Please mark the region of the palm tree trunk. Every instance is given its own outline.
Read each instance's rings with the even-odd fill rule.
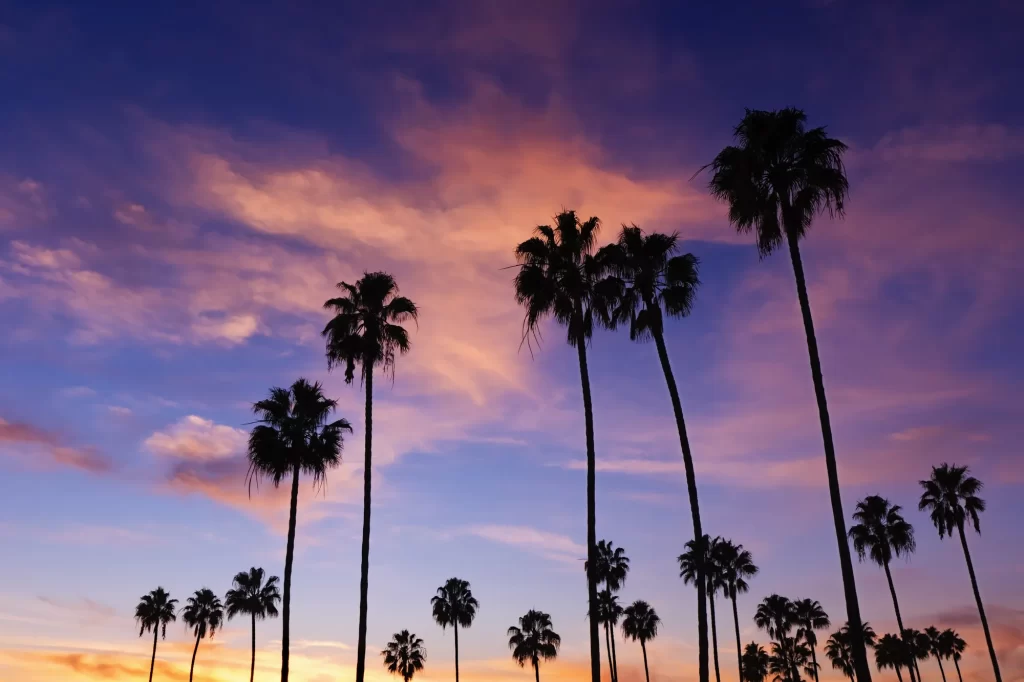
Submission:
[[[852,631],[859,633],[863,630],[852,563],[847,537],[838,478],[835,452],[821,367],[803,268],[798,245],[798,238],[787,229],[787,238],[794,271],[807,342],[812,375],[822,432],[833,517],[838,544],[848,620]],[[870,682],[871,675],[866,653],[866,648],[862,637],[856,637],[851,643],[855,671],[859,682]],[[784,205],[784,212],[790,207]]]
[[[972,586],[984,632],[994,672],[995,682],[1001,682],[1001,675],[989,628],[988,623],[979,589],[962,522],[958,524],[958,529],[970,577]]]
[[[670,395],[677,427],[683,459],[693,527],[694,539],[698,540],[703,537],[694,467],[680,399],[661,329],[656,329],[653,334]],[[697,569],[696,581],[698,601],[698,620],[699,682],[709,682],[708,655],[707,597],[705,584],[703,563],[699,563]],[[653,309],[653,304],[648,304],[648,309]]]
[[[617,656],[615,638],[615,629],[613,624],[609,626],[611,640],[612,668],[615,681],[618,682],[617,660]]]
[[[738,682],[743,682],[742,649],[738,620],[737,597],[735,588],[733,585],[730,589],[734,618],[738,668],[739,673]]]
[[[604,626],[606,638],[606,649],[609,665],[610,682],[616,682],[616,679],[612,656],[612,648],[608,623],[605,623]]]
[[[939,666],[941,675],[943,680],[943,682],[946,682],[946,677],[944,672],[944,668],[941,661],[941,657],[937,655],[935,656]]]
[[[281,682],[288,682],[289,666],[289,636],[290,614],[291,582],[292,567],[294,555],[294,546],[297,510],[297,504],[300,468],[297,463],[294,468],[290,502],[290,510],[286,552],[284,577],[282,595],[282,657]]]
[[[963,680],[959,666],[958,661],[955,657],[953,660],[957,673],[959,682],[963,682]]]
[[[919,680],[924,680],[922,679],[917,659],[915,658],[913,662],[913,667],[916,673],[918,681]]]
[[[899,682],[903,682],[902,677],[899,666],[896,666],[895,669],[897,675],[898,681]]]
[[[641,639],[641,644],[643,655],[645,670],[645,674],[646,682],[650,682],[648,663],[645,644],[644,640]]]
[[[251,617],[252,619],[251,638],[252,642],[251,668],[250,675],[250,682],[254,681],[255,654],[256,652],[256,635],[255,631],[256,625],[256,616],[254,612]]]
[[[201,638],[201,636],[197,634],[196,641],[191,662],[190,669],[189,682],[192,682],[193,678],[194,667],[197,653]]]
[[[818,665],[816,659],[816,647],[812,645],[810,647],[812,655],[812,663],[814,675],[815,682],[819,682],[819,671]]]
[[[897,597],[888,562],[886,560],[883,565],[894,606],[895,614],[900,634],[900,638],[906,641],[904,637],[904,627],[899,606]],[[910,667],[908,668],[911,680],[911,682],[916,682],[914,670]]]
[[[151,666],[149,678],[149,682],[152,682],[154,669],[155,665],[155,655],[157,647],[158,634],[159,628],[159,623],[154,628],[154,637],[152,655],[151,662]]]
[[[456,682],[460,681],[459,680],[459,655],[458,632],[458,624],[456,621],[453,625],[454,632],[455,652],[455,678]]]
[[[712,646],[714,666],[715,676],[716,682],[720,682],[720,675],[717,642],[717,638],[716,615],[714,593],[709,593],[709,600],[712,640]]]
[[[596,543],[596,459],[594,435],[593,413],[590,384],[586,353],[586,339],[581,337],[576,342],[579,362],[584,405],[587,452],[587,543],[588,566],[597,566]],[[591,674],[592,682],[600,682],[600,649],[598,624],[596,616],[598,609],[596,581],[592,571],[587,571],[589,611],[592,615],[589,619],[591,666]]]
[[[371,493],[372,436],[372,366],[364,372],[365,388],[365,410],[364,483],[364,496],[361,559],[360,596],[356,673],[356,682],[364,682],[365,667],[368,595],[368,569],[370,541]]]
[[[535,682],[539,682],[540,678],[539,677],[539,663],[538,661],[534,661],[535,675]]]

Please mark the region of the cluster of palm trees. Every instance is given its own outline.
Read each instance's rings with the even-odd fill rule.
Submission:
[[[577,352],[582,390],[587,460],[587,575],[591,682],[600,682],[600,626],[604,624],[612,681],[617,682],[614,630],[621,616],[625,635],[641,643],[646,664],[646,643],[657,634],[659,618],[645,601],[621,608],[615,593],[625,580],[629,560],[609,543],[597,541],[594,415],[587,352],[597,326],[613,330],[627,325],[632,341],[654,341],[676,422],[689,500],[693,536],[679,560],[682,577],[697,588],[698,682],[709,682],[709,654],[712,650],[718,679],[716,595],[730,599],[736,621],[736,599],[757,570],[743,546],[705,534],[701,521],[693,459],[680,397],[665,341],[665,317],[686,317],[691,309],[700,283],[696,256],[678,253],[678,234],[646,233],[636,225],[624,226],[613,243],[597,250],[598,217],[582,220],[569,209],[516,247],[515,299],[524,307],[523,342],[532,345],[549,316],[566,329],[567,341]],[[734,131],[736,144],[724,148],[708,166],[710,194],[727,204],[729,221],[740,233],[753,233],[762,257],[786,245],[793,267],[822,432],[826,468],[846,605],[846,658],[856,682],[870,682],[865,624],[861,618],[841,497],[827,403],[799,243],[820,213],[842,216],[849,188],[842,159],[847,145],[828,136],[823,127],[808,129],[804,112],[789,108],[777,111],[749,110]],[[417,305],[401,295],[392,275],[371,271],[354,283],[340,282],[340,296],[324,303],[332,315],[324,330],[328,370],[343,366],[347,384],[359,377],[364,393],[364,487],[356,682],[364,682],[370,545],[373,387],[376,374],[393,375],[397,358],[411,349],[406,323],[417,321]],[[340,465],[344,434],[353,432],[347,419],[331,419],[337,402],[326,397],[320,384],[300,379],[287,388],[275,388],[253,407],[259,424],[250,433],[248,483],[291,483],[290,508],[282,592],[282,682],[288,681],[291,580],[300,474],[311,477],[315,487],[323,483],[329,469]],[[929,510],[941,537],[957,531],[963,546],[997,682],[1002,682],[966,541],[965,523],[979,529],[978,516],[985,504],[976,496],[982,484],[962,467],[935,467],[919,506]],[[782,681],[797,682],[801,668],[817,673],[814,633],[822,616],[814,616],[816,602],[799,602],[801,619],[763,621],[774,641],[772,657],[764,654],[764,664]],[[889,573],[889,560],[914,548],[895,518],[872,497],[859,506],[850,538],[862,559],[867,554],[886,569],[901,633],[905,633]],[[556,656],[559,642],[546,613],[530,612],[509,630],[510,646],[519,664],[532,663],[539,678],[539,662]],[[458,627],[469,627],[476,607],[467,583],[453,579],[440,589],[432,604],[436,621],[455,630],[457,679]],[[421,639],[402,630],[383,653],[388,669],[408,680],[426,659]],[[173,613],[173,601],[159,589],[140,604],[142,629],[155,628],[166,628],[167,618],[152,613]],[[748,647],[738,658],[739,669],[761,670],[762,656]],[[197,643],[218,626],[208,619],[196,627]],[[708,610],[711,614],[712,647],[708,640]]]

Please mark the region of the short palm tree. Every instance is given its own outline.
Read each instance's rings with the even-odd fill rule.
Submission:
[[[959,682],[962,682],[962,675],[959,667],[959,663],[966,648],[966,642],[954,631],[950,629],[946,629],[941,633],[942,641],[942,648],[944,657],[952,659],[954,663],[958,676]]]
[[[929,510],[932,521],[942,539],[948,534],[952,536],[954,529],[959,534],[988,648],[996,682],[1001,682],[1000,671],[965,534],[965,521],[973,526],[976,532],[980,533],[980,521],[979,514],[985,511],[986,503],[978,494],[983,486],[982,482],[969,474],[969,467],[944,464],[938,467],[933,467],[930,479],[919,482],[924,491],[919,502],[919,510]]]
[[[364,486],[359,619],[357,645],[356,682],[363,682],[365,673],[367,615],[368,611],[368,575],[371,505],[373,377],[375,368],[393,376],[397,355],[408,353],[410,346],[408,332],[401,324],[417,320],[418,308],[410,299],[401,296],[394,278],[386,272],[368,272],[354,284],[339,282],[342,296],[327,300],[323,306],[335,314],[322,331],[326,341],[328,369],[344,365],[346,383],[352,383],[358,366],[365,393],[364,444]]]
[[[724,570],[718,560],[721,554],[720,545],[724,542],[722,538],[705,535],[700,541],[689,540],[685,545],[686,551],[677,558],[680,568],[680,575],[686,584],[699,585],[699,576],[703,571],[710,616],[712,643],[711,648],[716,682],[720,682],[720,671],[717,647],[717,629],[715,603],[715,593],[727,590]]]
[[[660,623],[660,618],[652,607],[646,601],[638,600],[623,610],[624,617],[622,627],[624,636],[629,638],[633,641],[639,641],[641,645],[645,668],[645,679],[650,682],[646,643],[657,636]]]
[[[885,634],[878,641],[875,647],[875,659],[876,665],[880,671],[887,668],[893,669],[896,673],[899,682],[903,682],[900,670],[905,667],[909,669],[912,665],[905,640],[900,636],[892,634]]]
[[[812,675],[816,672],[811,657],[810,650],[806,643],[797,637],[783,636],[781,640],[773,643],[768,669],[776,682],[801,682],[800,670]]]
[[[251,641],[252,647],[250,677],[250,682],[254,680],[256,645],[256,621],[278,616],[277,604],[281,599],[278,587],[278,576],[266,578],[264,569],[253,567],[248,570],[237,573],[233,580],[233,587],[227,593],[225,598],[226,616],[229,621],[238,615],[249,615],[251,619]]]
[[[615,648],[614,637],[615,627],[623,613],[623,607],[619,605],[617,596],[609,589],[605,588],[598,593],[598,607],[597,622],[605,626],[606,640],[606,649],[609,662],[610,676],[612,682],[617,682],[617,668],[615,658]]]
[[[922,680],[918,661],[926,660],[931,654],[930,640],[924,633],[918,630],[909,628],[903,631],[902,635],[906,643],[906,649],[909,659],[909,663],[908,667],[913,667],[916,672],[918,680]]]
[[[742,546],[727,540],[719,544],[717,563],[720,567],[726,587],[726,592],[732,603],[737,651],[739,680],[743,680],[743,670],[742,649],[738,619],[737,594],[748,592],[749,586],[746,578],[751,578],[757,574],[759,569],[753,562],[751,553]]]
[[[916,548],[913,526],[903,518],[901,506],[892,504],[881,496],[871,495],[858,502],[853,517],[855,524],[849,529],[849,536],[861,561],[868,557],[884,569],[893,603],[898,627],[902,633],[904,626],[890,569],[890,562],[894,556],[908,557]],[[911,682],[915,680],[914,669],[910,668]]]
[[[523,616],[519,618],[519,625],[510,627],[507,632],[509,644],[514,660],[523,668],[528,662],[534,667],[536,682],[540,682],[539,667],[541,659],[548,661],[553,660],[557,657],[562,638],[552,628],[552,622],[549,614],[531,609]]]
[[[444,585],[438,588],[437,593],[431,600],[433,619],[444,629],[448,626],[452,626],[454,631],[455,653],[455,664],[456,682],[459,678],[459,657],[458,630],[459,626],[466,628],[470,627],[480,605],[473,595],[468,582],[458,578],[449,578]]]
[[[748,110],[734,131],[737,145],[724,148],[708,166],[712,172],[709,188],[714,197],[729,204],[729,221],[741,233],[754,232],[760,253],[763,258],[786,244],[791,258],[806,338],[822,433],[828,481],[847,609],[847,620],[856,627],[861,621],[853,567],[847,540],[830,418],[799,243],[817,216],[825,211],[834,216],[842,216],[849,188],[842,157],[848,147],[842,142],[828,136],[824,127],[806,129],[806,113],[794,107],[775,111]],[[865,648],[855,644],[853,653],[857,678],[861,682],[870,682],[870,671]]]
[[[810,658],[810,651],[798,636],[790,637],[790,633],[796,625],[795,620],[796,616],[795,607],[791,600],[778,594],[773,594],[764,598],[755,611],[754,620],[757,627],[766,631],[773,640],[773,651],[772,658],[781,661],[799,658],[804,653]],[[790,682],[794,682],[799,679],[799,671],[794,668],[785,674]],[[774,670],[769,671],[782,675]],[[776,663],[777,669],[781,663]]]
[[[769,671],[770,656],[763,648],[755,642],[751,642],[743,649],[742,656],[742,675],[741,682],[765,682]]]
[[[606,591],[612,593],[619,590],[624,585],[629,569],[629,559],[626,555],[623,548],[614,546],[612,542],[604,540],[599,540],[596,547],[597,560],[595,564],[595,580],[599,585],[603,584]],[[602,608],[602,612],[605,631],[612,678],[613,682],[617,682],[617,655],[615,650],[613,615],[608,608]],[[589,570],[589,563],[585,562],[584,566],[585,570]],[[616,614],[614,620],[618,620]]]
[[[616,242],[605,247],[599,252],[599,258],[608,266],[618,283],[616,300],[611,310],[609,326],[613,328],[628,322],[631,340],[642,342],[654,339],[660,363],[664,373],[675,418],[684,466],[694,537],[703,537],[694,465],[679,393],[664,339],[664,320],[665,316],[682,318],[690,313],[699,283],[698,259],[691,254],[678,254],[678,234],[646,233],[636,226],[623,226]],[[698,598],[699,682],[708,682],[708,631],[705,581],[699,578],[696,582]]]
[[[159,631],[165,639],[167,623],[176,621],[175,608],[178,600],[171,599],[169,594],[161,587],[158,588],[143,596],[135,610],[135,619],[140,628],[139,634],[140,638],[148,629],[153,631],[153,646],[149,679],[152,682],[157,644]]]
[[[258,423],[250,434],[248,445],[249,468],[247,477],[250,485],[267,476],[276,488],[291,476],[290,506],[282,600],[282,656],[281,681],[287,682],[289,670],[291,573],[293,563],[299,480],[300,474],[312,475],[314,486],[323,486],[328,469],[340,465],[344,432],[353,430],[347,420],[327,421],[336,406],[336,401],[325,398],[320,382],[312,383],[300,378],[289,388],[272,387],[268,398],[255,403],[253,407]]]
[[[539,338],[541,321],[550,316],[567,329],[567,342],[577,350],[583,398],[587,455],[587,560],[592,566],[596,560],[596,462],[593,413],[586,348],[593,332],[595,309],[600,320],[608,307],[604,268],[593,253],[600,220],[594,216],[583,223],[573,211],[564,211],[555,218],[555,226],[538,226],[535,236],[519,244],[514,252],[520,268],[515,278],[515,294],[517,302],[527,308],[524,323],[524,342]],[[589,623],[592,682],[600,682],[599,630],[597,620],[592,618]],[[597,613],[597,581],[588,571],[588,604],[590,613]]]
[[[390,674],[400,674],[405,682],[409,682],[416,672],[423,669],[426,658],[426,650],[422,639],[406,630],[394,634],[392,639],[381,653],[384,658],[384,665]]]
[[[830,627],[831,623],[827,614],[818,601],[809,599],[799,599],[793,603],[795,613],[794,622],[799,628],[798,637],[802,637],[810,649],[813,666],[815,682],[819,681],[818,672],[819,667],[816,660],[816,645],[817,641],[815,631]],[[851,646],[854,639],[850,638]],[[845,626],[849,631],[849,625]]]
[[[825,652],[834,669],[840,670],[845,676],[853,680],[855,675],[852,657],[852,634],[848,624],[844,624],[841,628],[831,635],[826,643]],[[874,647],[878,638],[868,622],[864,622],[862,626],[862,635],[867,647]]]
[[[192,682],[194,667],[200,641],[208,635],[212,638],[223,622],[224,612],[223,606],[219,598],[209,588],[204,588],[197,591],[187,599],[186,604],[182,609],[182,617],[187,629],[191,629],[196,636],[196,640],[190,667],[189,682]]]
[[[939,666],[943,682],[946,682],[946,678],[943,665],[942,660],[946,655],[946,642],[943,638],[943,634],[935,626],[929,626],[922,632],[927,641],[930,654],[934,656]]]

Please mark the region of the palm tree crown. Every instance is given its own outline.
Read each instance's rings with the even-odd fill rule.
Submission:
[[[652,607],[646,601],[638,600],[623,610],[623,619],[622,628],[624,635],[634,641],[640,641],[645,643],[657,637],[659,626],[661,622],[660,618]]]
[[[247,571],[243,571],[236,574],[233,580],[233,587],[226,594],[225,600],[226,614],[229,620],[239,615],[248,615],[258,620],[277,617],[278,613],[277,604],[281,599],[278,587],[278,576],[270,576],[264,583],[265,573],[264,569],[253,567]]]
[[[405,682],[409,682],[416,672],[423,669],[426,658],[426,651],[423,640],[406,630],[394,634],[392,639],[381,653],[384,658],[384,665],[391,674],[400,674]]]
[[[985,511],[986,503],[978,494],[983,486],[982,482],[969,474],[969,467],[945,464],[945,463],[938,467],[933,467],[930,479],[920,481],[923,491],[919,504],[919,510],[928,510],[932,521],[941,536],[952,535],[954,530],[965,525],[973,525],[976,531],[980,532],[980,513]]]
[[[861,561],[868,555],[878,565],[883,566],[891,561],[893,556],[904,556],[914,552],[916,545],[912,525],[903,518],[901,506],[892,504],[881,496],[873,495],[865,498],[857,504],[853,517],[857,523],[849,529],[849,535]]]
[[[140,628],[139,634],[140,638],[147,631],[155,632],[160,629],[162,637],[166,639],[166,628],[168,623],[176,621],[177,617],[176,612],[177,599],[171,599],[169,594],[162,587],[158,588],[143,596],[135,610],[135,619]]]
[[[764,598],[757,608],[754,618],[757,627],[766,631],[770,637],[776,640],[780,640],[786,637],[794,626],[796,616],[794,604],[790,599],[777,594],[773,594]]]
[[[817,645],[815,630],[828,628],[831,624],[828,615],[818,601],[809,599],[800,599],[793,602],[794,616],[794,622],[799,628],[798,636],[803,637],[812,648]]]
[[[519,625],[510,627],[507,632],[509,644],[514,660],[523,668],[528,662],[536,668],[541,660],[551,660],[556,659],[561,642],[561,638],[552,628],[552,622],[549,614],[532,609],[519,618]]]
[[[222,625],[224,613],[223,606],[220,599],[209,588],[204,588],[197,591],[187,599],[186,604],[182,609],[182,618],[187,627],[191,629],[198,639],[202,639],[208,635],[212,638],[215,634],[217,629]]]
[[[457,578],[450,578],[444,585],[438,588],[437,595],[431,598],[432,612],[434,620],[444,629],[449,626],[456,626],[469,627],[475,617],[479,603],[473,595],[468,582]]]
[[[727,589],[723,567],[718,560],[723,556],[719,546],[726,541],[719,537],[712,538],[707,534],[700,541],[692,540],[685,542],[685,552],[677,557],[681,576],[686,584],[696,584],[700,563],[703,562],[705,577],[708,593],[713,595],[716,591]]]
[[[911,664],[910,657],[906,643],[900,636],[893,634],[885,634],[878,641],[875,647],[875,661],[879,670],[888,668],[898,672],[902,668],[908,668]]]
[[[846,676],[852,679],[856,678],[852,654],[852,635],[848,622],[832,634],[826,643],[825,652],[831,663],[833,668],[839,670]],[[862,636],[866,646],[873,648],[876,644],[877,636],[870,624],[866,622],[862,624]]]
[[[617,624],[624,611],[623,607],[619,604],[617,595],[616,595],[606,588],[598,593],[598,615],[597,619],[599,623],[606,624],[613,627]]]
[[[719,544],[715,562],[720,568],[723,580],[728,589],[728,596],[733,597],[737,594],[747,593],[749,586],[746,579],[755,576],[759,571],[752,558],[752,554],[741,545],[734,544],[730,539]]]
[[[629,559],[626,555],[623,548],[614,546],[612,542],[604,540],[599,540],[596,546],[597,559],[595,563],[594,578],[595,582],[605,584],[607,588],[613,591],[617,591],[624,585],[629,569]],[[589,562],[584,563],[585,570],[589,570]]]
[[[944,657],[951,658],[956,662],[962,659],[962,655],[966,648],[966,643],[958,633],[951,629],[946,629],[941,634],[943,641],[942,648],[944,652]]]
[[[744,647],[742,654],[743,682],[764,682],[768,674],[769,670],[770,658],[767,652],[759,645],[755,642],[751,642]]]

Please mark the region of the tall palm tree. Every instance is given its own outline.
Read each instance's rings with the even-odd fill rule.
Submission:
[[[985,511],[986,503],[978,494],[984,486],[980,480],[969,475],[969,467],[944,464],[938,467],[933,467],[930,479],[919,482],[924,491],[919,502],[919,510],[929,510],[932,521],[942,538],[953,533],[954,528],[958,532],[964,553],[993,668],[996,682],[1001,682],[1001,675],[975,573],[968,546],[964,527],[967,520],[980,535],[980,513]]]
[[[254,680],[255,655],[256,651],[256,621],[278,616],[277,604],[281,599],[278,587],[278,576],[270,576],[264,583],[265,569],[253,567],[248,570],[237,573],[233,580],[233,587],[227,593],[225,599],[226,614],[228,621],[241,614],[249,615],[251,619],[251,642],[252,646],[250,682]]]
[[[765,682],[769,671],[770,656],[763,648],[755,642],[751,642],[743,649],[742,658],[742,675],[741,682]]]
[[[853,517],[855,524],[849,529],[849,536],[861,562],[868,556],[884,569],[893,603],[898,627],[902,633],[904,626],[889,565],[894,555],[908,557],[916,548],[913,526],[903,518],[901,506],[892,504],[881,496],[871,495],[858,502]],[[915,682],[914,670],[911,666],[910,671],[911,682]]]
[[[369,272],[354,284],[339,282],[342,296],[327,300],[323,306],[335,314],[321,333],[326,339],[328,369],[344,365],[346,383],[353,382],[357,366],[365,392],[364,440],[364,485],[359,618],[357,647],[356,682],[363,682],[365,673],[371,498],[373,378],[376,367],[393,377],[397,355],[408,353],[410,346],[408,332],[401,324],[417,320],[418,308],[410,299],[401,296],[394,278],[386,272]]]
[[[880,671],[888,667],[895,671],[899,682],[903,682],[900,670],[904,667],[909,669],[912,665],[906,642],[900,635],[886,634],[879,639],[875,649],[875,657],[876,665]]]
[[[406,630],[394,634],[392,639],[381,653],[384,658],[384,665],[390,674],[400,674],[405,682],[409,682],[416,672],[423,669],[427,653],[422,639]]]
[[[751,553],[742,546],[727,540],[719,545],[718,557],[716,563],[720,566],[726,586],[726,592],[732,603],[737,651],[739,680],[743,680],[743,670],[742,649],[738,619],[737,594],[748,592],[749,586],[746,579],[751,578],[757,574],[759,569],[753,562]]]
[[[852,657],[852,635],[848,622],[831,635],[826,643],[825,652],[831,663],[833,668],[839,670],[853,681],[855,675]],[[866,646],[872,648],[876,645],[877,637],[869,623],[865,622],[862,625],[862,635]]]
[[[720,672],[717,645],[717,627],[714,595],[719,591],[727,591],[724,569],[718,561],[722,551],[720,547],[724,541],[721,537],[712,538],[705,534],[699,542],[692,540],[685,544],[686,551],[677,558],[680,568],[680,575],[686,584],[694,584],[699,587],[699,576],[703,571],[705,588],[710,614],[712,644],[711,648],[714,665],[716,682],[720,682]]]
[[[682,318],[690,313],[699,283],[698,259],[690,253],[678,255],[678,234],[645,233],[637,225],[623,227],[616,242],[603,248],[598,255],[618,281],[618,296],[611,310],[609,326],[614,328],[628,321],[631,339],[640,342],[654,340],[667,385],[676,423],[683,460],[693,528],[693,538],[703,537],[694,466],[680,398],[664,339],[664,316]],[[699,682],[708,682],[708,630],[705,580],[699,578],[703,567],[698,566],[698,610]]]
[[[944,682],[946,682],[946,678],[942,662],[942,658],[946,656],[946,642],[943,638],[943,633],[933,626],[929,626],[922,632],[927,641],[930,654],[935,657],[940,669],[940,673]]]
[[[908,667],[912,666],[916,672],[918,680],[922,680],[918,661],[926,660],[931,654],[931,650],[929,638],[922,632],[918,630],[909,628],[902,633],[902,635],[906,643],[906,648],[909,659],[909,663]]]
[[[803,638],[810,649],[812,658],[815,682],[819,682],[818,671],[819,667],[816,660],[816,645],[817,641],[815,631],[830,627],[831,623],[827,614],[818,601],[809,599],[802,599],[794,601],[795,623],[799,628],[798,636]],[[854,639],[850,637],[851,647]],[[849,631],[849,625],[845,626]]]
[[[577,350],[583,396],[587,453],[587,560],[592,566],[596,560],[596,459],[594,439],[594,424],[586,346],[593,333],[595,309],[600,320],[608,306],[606,286],[603,276],[605,269],[594,255],[596,235],[599,229],[599,220],[595,216],[582,223],[574,211],[564,211],[555,218],[555,226],[538,226],[535,236],[519,244],[515,252],[519,268],[515,281],[516,301],[527,309],[524,324],[524,341],[539,338],[539,325],[549,315],[567,329],[567,342]],[[590,618],[589,625],[592,682],[600,682],[599,632],[596,618]],[[597,613],[597,581],[588,571],[588,604],[590,613]]]
[[[776,111],[747,110],[743,119],[733,132],[738,145],[724,148],[709,165],[712,171],[709,187],[713,196],[729,204],[729,220],[740,233],[754,232],[762,258],[787,243],[792,263],[806,338],[822,433],[830,495],[843,579],[848,621],[857,628],[861,620],[852,562],[847,541],[832,433],[820,361],[799,245],[817,215],[824,211],[842,217],[849,187],[842,158],[847,148],[844,143],[827,135],[824,127],[806,129],[806,114],[794,107]],[[865,647],[855,644],[853,655],[858,682],[870,682],[870,672]]]
[[[954,663],[958,676],[959,682],[962,682],[962,676],[959,666],[959,662],[966,647],[966,643],[956,632],[951,629],[946,629],[941,633],[942,641],[942,648],[944,657],[952,659]]]
[[[597,622],[605,626],[606,642],[606,648],[609,664],[611,682],[617,682],[617,669],[615,657],[614,631],[619,619],[623,613],[623,607],[619,605],[617,596],[609,589],[605,588],[598,593],[598,603]]]
[[[536,682],[540,681],[539,672],[540,660],[554,660],[557,656],[561,642],[561,638],[552,628],[552,622],[549,614],[531,609],[523,616],[519,618],[519,625],[510,627],[507,632],[509,639],[509,645],[514,659],[522,668],[529,662],[534,668]]]
[[[191,661],[189,682],[192,682],[195,662],[200,642],[208,634],[212,638],[218,628],[222,625],[224,614],[223,606],[219,598],[209,588],[202,588],[188,598],[182,610],[182,617],[187,629],[191,629],[196,637],[195,645]]]
[[[595,580],[599,585],[604,584],[605,590],[611,593],[618,591],[624,585],[629,569],[629,559],[625,554],[623,547],[614,547],[612,542],[600,539],[597,544],[596,549],[597,559],[594,565]],[[601,610],[603,623],[605,628],[606,640],[613,682],[617,682],[617,655],[615,650],[614,629],[618,616],[616,609],[621,614],[621,608],[613,599],[613,607],[606,602],[606,607]],[[589,570],[590,563],[585,562],[584,566],[585,570]],[[599,601],[603,598],[599,593]]]
[[[468,582],[457,578],[449,578],[444,585],[438,588],[437,593],[431,600],[433,619],[444,629],[449,625],[453,627],[454,633],[456,682],[459,680],[459,660],[458,627],[470,628],[480,604],[473,595]]]
[[[258,484],[262,477],[268,477],[276,488],[290,475],[291,479],[290,506],[282,600],[282,655],[281,682],[287,682],[289,672],[291,572],[293,563],[299,480],[301,472],[313,478],[314,487],[323,485],[328,470],[340,464],[343,445],[343,432],[353,430],[347,419],[327,420],[336,407],[336,401],[325,398],[320,382],[312,383],[300,378],[290,388],[272,387],[268,398],[255,403],[253,407],[258,423],[250,434],[248,445],[249,470],[247,476],[250,487],[254,481]]]
[[[660,623],[660,618],[652,607],[646,601],[638,600],[624,609],[624,616],[622,628],[624,636],[629,638],[633,641],[639,641],[641,645],[645,668],[645,679],[650,682],[646,643],[657,636]]]
[[[162,636],[165,640],[167,623],[176,621],[175,608],[177,604],[177,599],[171,599],[169,594],[162,587],[158,588],[143,596],[136,607],[134,617],[140,628],[139,634],[140,638],[148,629],[153,631],[153,646],[149,681],[152,682],[157,644],[158,632],[162,632]]]

